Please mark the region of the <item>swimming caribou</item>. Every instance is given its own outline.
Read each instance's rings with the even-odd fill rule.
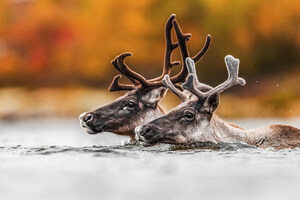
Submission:
[[[172,67],[177,65],[181,62],[171,62],[172,51],[179,46],[182,59],[182,69],[178,74],[170,78],[170,81],[175,84],[184,82],[188,74],[187,68],[184,61],[189,55],[186,49],[186,43],[192,34],[183,34],[178,24],[175,19],[175,14],[172,14],[167,21],[165,27],[165,34],[166,44],[164,62],[163,71],[161,76],[150,80],[148,80],[141,75],[129,68],[124,62],[125,58],[132,55],[131,53],[124,53],[116,57],[112,62],[113,66],[122,74],[126,76],[133,84],[133,85],[120,84],[119,82],[121,75],[115,76],[109,88],[110,91],[128,91],[127,93],[108,105],[104,106],[92,111],[81,114],[80,117],[81,126],[90,134],[96,134],[102,132],[112,132],[119,135],[130,136],[133,140],[135,135],[134,131],[135,127],[153,120],[163,115],[165,111],[157,104],[165,95],[167,90],[162,81],[165,75],[169,75]],[[193,57],[193,61],[196,62],[202,58],[208,49],[210,44],[211,36],[207,35],[205,43],[201,51]],[[178,42],[172,43],[171,32],[173,26],[175,26],[175,31]]]
[[[226,142],[233,142],[240,141],[258,147],[279,149],[292,148],[300,146],[300,130],[294,127],[283,125],[274,125],[250,130],[246,130],[237,126],[224,121],[214,114],[215,111],[219,105],[219,94],[225,90],[237,84],[243,85],[247,82],[238,76],[239,65],[240,61],[229,55],[225,57],[225,61],[228,72],[228,79],[221,84],[207,91],[202,91],[196,86],[202,83],[198,81],[194,62],[189,58],[186,59],[186,64],[188,68],[189,75],[186,81],[182,86],[183,89],[189,91],[197,97],[196,99],[189,99],[183,92],[178,90],[170,80],[168,74],[164,77],[163,81],[166,87],[167,87],[182,100],[182,103],[168,114],[152,121],[145,125],[139,126],[135,129],[136,135],[136,140],[145,145],[153,145],[157,143],[184,144],[191,144],[199,142],[211,142],[215,143]]]

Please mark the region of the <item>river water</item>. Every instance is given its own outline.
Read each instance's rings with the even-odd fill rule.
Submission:
[[[144,147],[129,145],[120,145],[126,138],[107,133],[96,135],[87,135],[80,127],[77,119],[56,119],[7,121],[0,122],[0,200],[28,199],[32,200],[43,199],[70,199],[74,200],[81,199],[217,199],[286,199],[300,199],[300,148],[278,151],[270,149],[264,150],[237,143],[225,144],[218,150],[203,149],[198,147],[185,149],[177,148],[167,145],[160,145],[152,147]],[[255,119],[229,120],[247,129],[274,123],[284,123],[300,128],[300,118],[286,120],[274,119]]]

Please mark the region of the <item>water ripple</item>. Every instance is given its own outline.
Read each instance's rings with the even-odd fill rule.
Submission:
[[[63,154],[92,154],[96,156],[114,155],[117,156],[119,155],[124,156],[135,156],[135,155],[143,152],[146,153],[155,153],[176,154],[180,155],[193,154],[201,152],[218,152],[219,155],[226,155],[235,154],[238,152],[250,152],[257,155],[270,152],[276,152],[282,155],[287,155],[291,152],[298,154],[300,154],[300,148],[290,149],[277,151],[273,149],[260,149],[244,143],[235,142],[231,143],[221,143],[217,144],[211,143],[198,143],[186,145],[171,145],[163,144],[157,145],[150,147],[144,147],[139,145],[131,144],[120,145],[112,146],[86,146],[82,147],[62,146],[46,146],[28,147],[20,145],[12,146],[0,146],[0,153],[3,152],[14,154],[23,155],[40,155]]]

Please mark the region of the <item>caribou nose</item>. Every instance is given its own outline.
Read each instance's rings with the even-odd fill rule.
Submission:
[[[86,123],[92,120],[93,119],[93,115],[88,113],[89,114],[85,114],[84,117],[83,115],[81,119],[84,120],[82,121]]]
[[[144,126],[140,128],[142,129],[139,130],[139,134],[142,136],[144,136],[150,133],[151,131],[151,126],[147,125]]]

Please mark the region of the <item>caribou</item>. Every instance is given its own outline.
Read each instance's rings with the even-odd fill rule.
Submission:
[[[134,132],[135,127],[145,123],[147,123],[161,116],[166,113],[158,103],[162,100],[166,94],[167,89],[164,85],[162,81],[165,75],[170,75],[170,72],[173,67],[181,63],[177,61],[173,63],[171,59],[174,48],[175,49],[179,46],[180,48],[182,63],[181,71],[176,75],[175,75],[169,79],[175,86],[179,87],[177,84],[184,82],[188,75],[188,71],[184,61],[189,55],[186,44],[192,34],[184,34],[175,19],[175,14],[172,14],[167,21],[165,27],[165,38],[166,42],[163,71],[160,77],[148,80],[140,74],[134,71],[125,64],[124,59],[127,57],[132,55],[132,53],[124,53],[116,57],[112,62],[113,66],[122,74],[126,76],[132,83],[132,85],[126,84],[120,84],[121,75],[115,76],[109,88],[110,92],[117,91],[127,91],[127,93],[111,103],[92,111],[81,114],[79,118],[81,125],[88,134],[95,134],[103,132],[112,132],[119,135],[128,136],[134,140],[135,133]],[[203,47],[192,59],[194,62],[198,62],[204,56],[208,49],[211,41],[211,36],[207,35],[205,43]],[[177,42],[173,44],[171,31],[174,26]]]
[[[294,127],[285,125],[272,125],[265,127],[247,130],[227,122],[220,118],[214,113],[219,105],[219,97],[220,93],[235,85],[245,85],[246,81],[238,76],[239,65],[240,61],[227,54],[225,61],[228,73],[228,77],[226,81],[219,85],[206,91],[202,90],[198,86],[203,84],[198,81],[194,61],[189,58],[185,59],[189,74],[187,79],[182,85],[183,91],[177,89],[171,81],[168,75],[165,75],[163,82],[174,94],[181,98],[182,103],[167,114],[144,125],[136,127],[135,132],[137,141],[144,145],[153,145],[158,143],[181,144],[192,144],[204,142],[218,143],[225,142],[242,142],[254,146],[262,148],[268,148],[281,149],[292,148],[300,146],[300,130]],[[188,98],[184,92],[186,90],[193,94],[195,98]]]

